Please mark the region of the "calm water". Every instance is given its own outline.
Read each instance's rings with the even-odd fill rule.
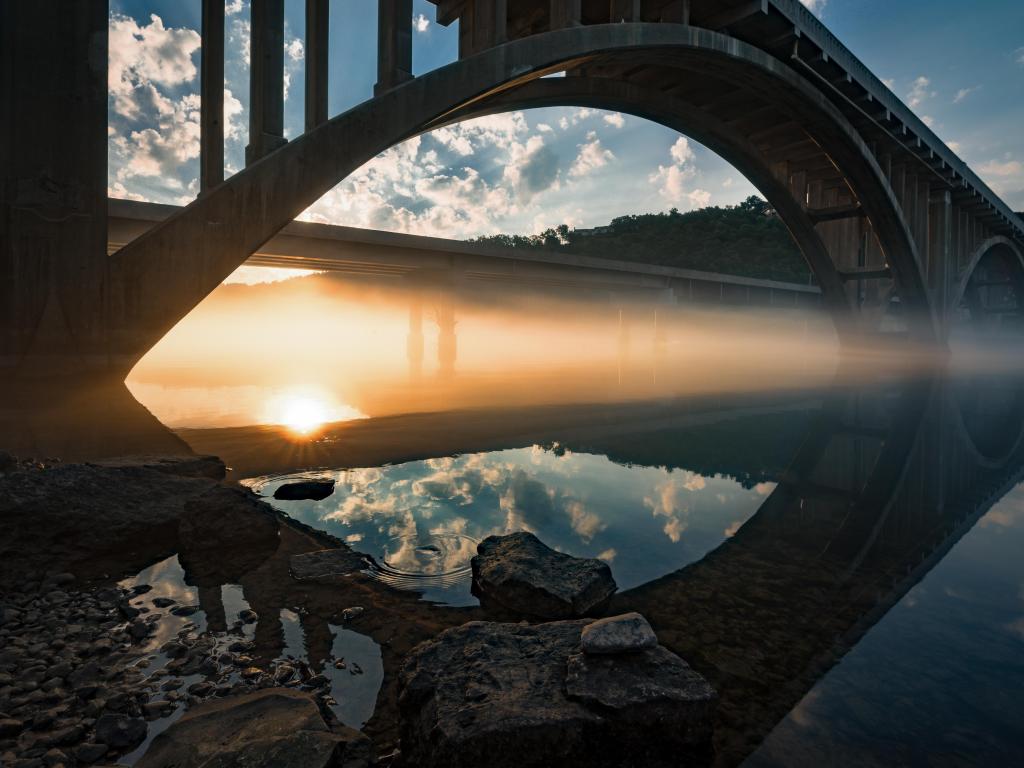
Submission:
[[[57,455],[74,456],[73,441],[110,452],[133,453],[179,445],[224,457],[233,474],[294,520],[342,539],[373,558],[364,624],[334,618],[343,605],[326,593],[311,611],[287,576],[287,552],[251,548],[225,583],[192,587],[184,551],[129,577],[201,610],[167,631],[211,633],[222,643],[225,623],[250,606],[260,614],[250,632],[266,662],[295,657],[330,675],[340,720],[378,733],[404,646],[464,620],[487,618],[469,590],[468,560],[487,535],[527,529],[558,550],[607,561],[620,588],[612,610],[638,610],[650,619],[662,642],[707,675],[721,695],[715,738],[718,765],[1024,765],[1024,431],[1024,382],[978,366],[984,356],[972,350],[971,375],[932,380],[910,366],[838,359],[830,334],[816,332],[822,318],[688,313],[632,305],[627,323],[599,301],[554,314],[556,302],[539,300],[457,304],[457,342],[441,341],[449,311],[423,315],[423,337],[410,337],[407,294],[290,284],[280,317],[237,295],[212,297],[132,373],[128,392],[115,388],[15,425],[24,441],[65,441]],[[335,492],[320,502],[272,500],[273,491],[284,482],[311,477],[334,479]],[[333,665],[357,658],[361,676]],[[315,315],[325,332],[308,336]],[[151,672],[167,661],[154,652]]]

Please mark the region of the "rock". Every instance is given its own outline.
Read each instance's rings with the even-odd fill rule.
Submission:
[[[658,643],[657,637],[647,620],[638,613],[633,612],[598,620],[584,627],[581,633],[581,649],[586,654],[614,654],[641,651],[657,647]]]
[[[200,605],[187,605],[185,606],[179,606],[171,610],[171,614],[181,617],[187,617],[193,615],[200,610]]]
[[[107,745],[96,743],[86,743],[79,745],[75,752],[75,756],[78,761],[88,764],[94,763],[104,756],[108,750]]]
[[[258,619],[258,613],[250,609],[241,610],[238,615],[243,624],[250,624],[255,623]]]
[[[354,619],[363,613],[365,609],[360,606],[352,606],[354,607],[347,608],[342,611],[342,621],[348,622]]]
[[[127,751],[139,746],[145,739],[149,727],[144,720],[116,714],[104,714],[97,721],[95,727],[97,740],[118,750]]]
[[[272,688],[257,692],[210,701],[194,707],[167,730],[156,737],[144,756],[136,764],[137,768],[184,768],[242,766],[273,766],[277,768],[319,768],[329,766],[344,768],[366,768],[371,762],[371,746],[368,738],[354,730],[340,726],[331,730],[324,721],[314,699],[308,695],[290,689]]]
[[[708,684],[681,659],[662,647],[621,655],[586,656],[579,651],[580,633],[587,622],[576,620],[535,625],[474,622],[449,630],[413,649],[399,674],[399,728],[404,763],[422,768],[467,768],[484,765],[494,768],[537,768],[554,765],[564,768],[608,766],[664,768],[695,763],[708,757],[715,694]]]
[[[289,483],[280,486],[274,491],[273,498],[280,500],[312,500],[319,501],[325,499],[334,492],[335,480],[309,480]]]
[[[214,686],[211,682],[205,681],[200,681],[189,686],[187,690],[189,694],[201,698],[207,696],[214,690]]]
[[[140,618],[135,618],[128,624],[128,631],[132,638],[137,640],[141,640],[148,636],[151,630],[150,625]]]
[[[157,456],[137,455],[92,462],[95,466],[115,469],[128,467],[133,469],[139,467],[185,478],[202,478],[222,481],[226,475],[226,467],[218,457],[210,455],[194,456]]]
[[[0,472],[9,472],[15,470],[18,466],[18,461],[17,457],[5,451],[0,451]]]
[[[478,555],[471,559],[474,592],[485,604],[493,602],[518,614],[550,619],[563,619],[591,615],[600,612],[617,588],[608,565],[601,560],[576,558],[550,549],[531,533],[518,532],[504,536],[489,536],[477,546]]]
[[[290,566],[293,577],[298,581],[313,580],[348,574],[366,569],[369,564],[365,556],[346,547],[320,550],[291,556],[290,561]]]
[[[24,728],[23,722],[19,720],[8,718],[0,719],[0,738],[9,738],[16,737]]]
[[[158,608],[165,608],[176,604],[176,600],[166,597],[157,597],[152,600],[153,605]]]

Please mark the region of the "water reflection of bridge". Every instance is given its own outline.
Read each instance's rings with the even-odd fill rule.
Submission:
[[[1024,400],[1019,386],[991,381],[966,387],[926,382],[833,394],[817,407],[798,449],[778,439],[775,449],[742,455],[752,479],[779,481],[758,512],[729,539],[698,562],[617,596],[614,609],[641,611],[651,619],[663,643],[687,658],[713,681],[722,696],[716,731],[718,764],[739,764],[837,661],[897,603],[1024,474]],[[183,518],[176,537],[139,535],[125,553],[134,569],[176,552],[213,626],[224,626],[220,586],[241,583],[246,600],[260,615],[256,631],[258,658],[271,659],[285,646],[280,610],[299,608],[312,662],[328,657],[336,614],[349,605],[373,604],[372,618],[356,627],[381,645],[386,678],[369,730],[385,743],[393,737],[394,671],[410,647],[446,627],[486,616],[482,609],[440,608],[359,578],[328,586],[296,586],[288,574],[288,556],[320,545],[292,525],[252,524],[242,516],[206,515],[194,507]],[[594,411],[574,427],[546,424],[544,414],[531,427],[518,415],[519,444],[560,437],[566,445],[600,450],[626,462],[689,465],[702,447],[717,442],[746,446],[766,428],[766,414],[787,413],[785,404],[770,409],[696,409],[676,426],[681,447],[673,459],[657,461],[643,451],[650,435],[658,435],[657,419],[584,428]],[[485,450],[510,434],[509,418],[456,435],[463,442],[444,445],[444,452]],[[716,471],[742,477],[742,465],[720,465]],[[768,466],[769,474],[754,474],[755,468]],[[717,469],[709,465],[697,468],[704,474]],[[436,414],[432,435],[444,418]]]
[[[1019,397],[1008,398],[1012,406],[969,431],[957,411],[956,396],[944,388],[922,383],[899,395],[872,392],[840,398],[824,410],[777,487],[758,512],[730,540],[698,562],[617,597],[617,607],[638,609],[650,617],[662,640],[713,678],[722,696],[717,735],[717,763],[737,765],[836,662],[951,549],[984,513],[1024,477],[1024,452],[1020,447]],[[1013,448],[993,461],[979,452],[977,437]]]

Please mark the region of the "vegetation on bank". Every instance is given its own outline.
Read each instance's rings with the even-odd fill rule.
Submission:
[[[713,206],[683,213],[674,208],[669,212],[621,216],[614,219],[606,226],[589,229],[572,229],[564,224],[536,235],[495,235],[476,238],[471,241],[515,248],[552,250],[579,255],[608,258],[681,268],[807,284],[811,276],[808,266],[784,224],[767,202],[756,196],[752,196],[735,206]]]

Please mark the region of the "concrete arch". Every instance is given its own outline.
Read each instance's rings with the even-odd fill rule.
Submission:
[[[982,260],[994,251],[1004,253],[1019,266],[1019,278],[1017,284],[1018,290],[1024,286],[1024,254],[1012,240],[1003,236],[995,236],[985,240],[975,250],[962,274],[956,289],[952,295],[951,302],[946,310],[954,312],[964,299],[970,281]]]
[[[479,102],[520,87],[545,75],[612,55],[639,62],[645,57],[689,69],[710,69],[751,87],[771,88],[772,98],[794,114],[847,178],[878,233],[890,265],[904,295],[923,315],[919,334],[934,342],[936,325],[916,247],[886,179],[867,147],[837,109],[789,68],[757,48],[704,29],[668,24],[614,24],[563,29],[520,39],[430,72],[336,117],[243,170],[112,256],[108,314],[113,358],[129,366],[262,244],[360,165],[391,146],[442,123]]]

